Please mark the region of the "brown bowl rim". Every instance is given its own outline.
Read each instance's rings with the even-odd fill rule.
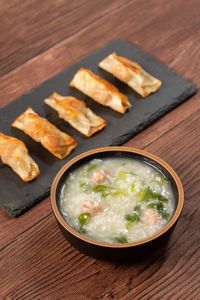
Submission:
[[[50,198],[52,210],[56,219],[60,224],[66,230],[79,239],[83,240],[83,241],[97,246],[111,248],[128,248],[145,244],[151,241],[156,239],[162,235],[166,232],[175,224],[179,217],[183,208],[184,200],[184,193],[183,186],[179,177],[172,167],[171,167],[163,160],[157,156],[148,152],[147,151],[131,147],[119,146],[111,146],[109,147],[103,147],[90,150],[79,155],[72,159],[63,166],[57,174],[54,179],[52,185],[50,194]],[[133,153],[137,154],[142,155],[151,159],[158,163],[162,166],[169,172],[173,179],[176,185],[178,192],[178,198],[177,207],[172,217],[168,223],[160,230],[155,234],[147,238],[140,241],[132,242],[125,244],[114,244],[102,241],[98,241],[80,233],[73,228],[65,222],[57,206],[56,196],[56,192],[59,181],[65,171],[69,168],[75,163],[79,161],[84,158],[91,156],[89,155],[97,154],[103,152],[109,152],[111,151],[116,151]]]

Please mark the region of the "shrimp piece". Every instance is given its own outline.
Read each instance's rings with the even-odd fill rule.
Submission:
[[[100,184],[104,182],[110,177],[110,173],[107,170],[103,169],[101,171],[97,172],[94,173],[91,179],[93,183],[98,184]]]
[[[146,224],[151,226],[152,225],[161,225],[161,221],[162,221],[161,217],[157,211],[158,210],[156,210],[152,208],[148,208],[143,211],[143,220],[145,224],[146,222]]]
[[[102,208],[100,204],[98,202],[94,202],[87,200],[82,204],[82,210],[85,212],[87,212],[94,216],[95,215],[101,212],[102,212]]]

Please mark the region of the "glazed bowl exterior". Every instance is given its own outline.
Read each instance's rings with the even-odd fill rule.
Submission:
[[[81,154],[71,160],[63,166],[54,179],[51,190],[51,204],[54,215],[63,234],[70,243],[77,249],[87,255],[103,259],[120,260],[129,260],[133,258],[136,258],[161,246],[165,245],[171,233],[174,228],[183,208],[184,198],[184,193],[182,184],[176,172],[164,161],[158,157],[146,151],[134,148],[118,146],[107,147],[91,150]],[[173,216],[163,228],[155,234],[145,239],[135,242],[124,244],[114,244],[98,241],[80,233],[77,231],[67,223],[62,214],[60,207],[60,194],[65,180],[69,173],[84,164],[95,158],[101,159],[104,158],[112,158],[114,157],[126,158],[126,157],[140,160],[150,165],[155,168],[168,178],[171,184],[173,192],[175,196],[175,210]]]

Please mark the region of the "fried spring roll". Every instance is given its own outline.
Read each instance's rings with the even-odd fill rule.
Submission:
[[[71,137],[58,129],[46,119],[41,117],[32,110],[32,108],[28,108],[25,112],[20,115],[13,123],[12,126],[17,128],[23,131],[28,135],[34,140],[41,143],[43,146],[45,148],[55,156],[60,159],[62,159],[69,155],[71,151],[75,148],[77,144],[75,140]]]
[[[119,56],[115,53],[112,53],[104,59],[99,63],[99,67],[105,70],[129,86],[135,91],[143,97],[147,96],[153,92],[155,92],[159,89],[161,85],[161,81],[151,75],[144,70],[140,65],[133,61],[121,56]]]
[[[103,105],[111,108],[116,111],[121,113],[125,113],[127,109],[131,107],[131,105],[129,102],[127,97],[119,92],[119,90],[113,85],[107,81],[98,76],[91,71],[87,69],[83,68],[80,68],[76,74],[74,76],[70,84],[70,86],[75,88],[79,90],[97,102]]]
[[[106,121],[95,114],[88,108],[84,102],[74,97],[68,96],[62,96],[57,93],[55,93],[48,98],[44,100],[47,105],[48,105],[54,109],[58,112],[60,118],[63,119],[70,124],[70,125],[83,134],[88,137],[92,136],[95,133],[100,130],[104,128],[106,124]]]
[[[4,133],[0,133],[0,157],[3,163],[11,167],[14,172],[25,182],[27,182],[31,181],[36,178],[39,174],[40,172],[38,166],[28,153],[28,151],[25,144],[20,140],[3,134]]]

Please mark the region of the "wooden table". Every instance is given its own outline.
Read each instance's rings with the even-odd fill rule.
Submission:
[[[117,264],[100,261],[83,255],[70,246],[59,232],[50,208],[49,198],[45,200],[17,219],[8,216],[4,211],[0,211],[0,299],[65,299],[69,300],[96,299],[200,299],[200,251],[199,247],[200,235],[199,207],[200,191],[200,97],[197,95],[159,120],[153,125],[129,141],[126,145],[145,149],[161,157],[174,167],[182,179],[185,190],[185,203],[183,212],[167,247],[158,249],[153,255],[144,257],[133,264]],[[137,1],[125,0],[76,0],[72,1],[58,0],[32,0],[26,1],[14,0],[10,1],[2,0],[0,7],[0,36],[1,40],[0,63],[0,106],[4,105],[76,62],[82,57],[113,39],[121,37],[137,45],[191,80],[198,86],[200,85],[200,0],[185,1],[181,0],[166,1],[162,0]]]

